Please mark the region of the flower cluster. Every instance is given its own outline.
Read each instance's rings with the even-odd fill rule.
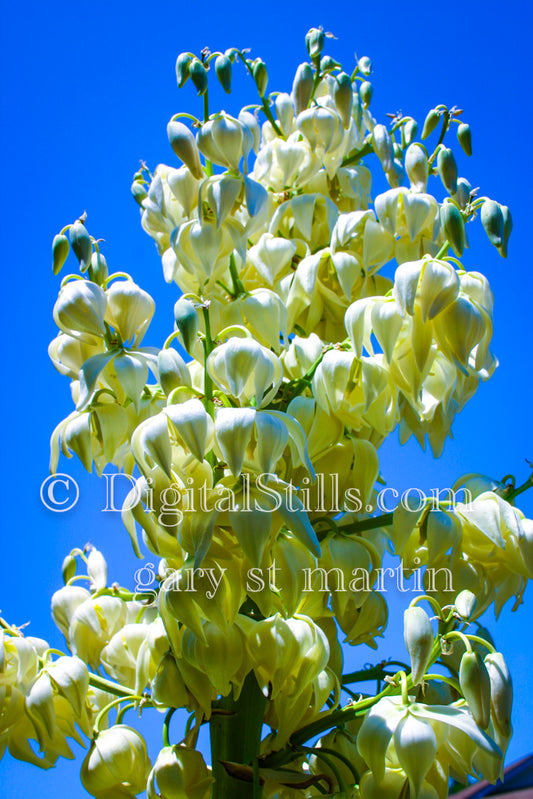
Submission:
[[[291,91],[267,94],[267,65],[243,51],[179,55],[176,70],[180,88],[190,79],[204,102],[204,118],[176,113],[167,126],[169,142],[180,163],[140,169],[132,186],[144,229],[156,242],[166,282],[178,284],[173,330],[160,349],[141,345],[155,310],[154,300],[124,272],[111,273],[97,243],[80,218],[53,239],[54,272],[59,274],[72,248],[82,273],[64,277],[53,314],[60,331],[48,349],[56,369],[70,378],[75,409],[53,432],[51,468],[55,473],[61,451],[101,474],[108,463],[137,476],[121,515],[139,558],[144,547],[159,557],[157,603],[108,583],[106,562],[98,551],[73,552],[64,563],[65,586],[53,596],[53,615],[73,656],[52,661],[44,643],[8,633],[1,673],[3,738],[13,755],[45,765],[70,752],[64,738],[78,736],[75,724],[93,740],[82,768],[82,783],[94,797],[133,797],[146,788],[149,799],[208,799],[215,785],[217,798],[239,796],[289,797],[334,796],[445,799],[449,775],[498,777],[510,735],[511,684],[504,658],[467,627],[494,601],[497,613],[513,594],[519,601],[533,570],[533,524],[514,507],[515,485],[484,486],[471,503],[404,508],[379,518],[374,514],[380,445],[396,428],[404,443],[411,435],[440,456],[455,417],[498,363],[490,350],[493,299],[487,277],[462,265],[467,223],[479,215],[491,243],[505,256],[512,225],[509,209],[473,191],[444,140],[454,123],[462,150],[471,155],[471,134],[458,109],[432,108],[418,141],[416,120],[399,114],[388,127],[371,116],[370,60],[361,57],[350,74],[323,51],[327,34],[314,28],[305,37],[310,60],[297,68]],[[436,630],[415,599],[405,616],[405,640],[411,662],[398,674],[375,667],[386,687],[377,696],[359,697],[345,687],[368,675],[344,675],[340,628],[348,644],[373,646],[387,625],[387,602],[377,588],[384,554],[393,547],[407,569],[426,566],[426,588],[439,625]],[[236,113],[209,113],[209,72],[229,94],[235,65],[245,65],[261,101]],[[122,720],[128,707],[168,709],[163,747],[152,769],[143,738]],[[167,725],[176,707],[192,713],[183,741],[171,746]],[[212,771],[195,746],[203,722],[211,723]],[[77,559],[86,563],[89,589],[78,586]],[[390,186],[371,199],[376,174]],[[440,134],[433,152],[423,143],[439,127]],[[40,760],[26,742],[35,737],[44,755]],[[337,495],[350,496],[351,507],[334,507]],[[345,708],[340,702],[343,689],[354,698]],[[448,671],[429,672],[439,658]],[[108,712],[123,703],[109,727]],[[263,722],[272,732],[261,741]]]

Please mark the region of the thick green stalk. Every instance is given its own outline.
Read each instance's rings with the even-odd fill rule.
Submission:
[[[236,779],[228,774],[221,761],[228,761],[252,766],[259,752],[266,699],[259,687],[252,671],[245,680],[239,699],[235,700],[232,693],[216,702],[210,724],[212,766],[215,783],[213,789],[212,799],[254,799],[254,787],[252,782],[246,782]]]

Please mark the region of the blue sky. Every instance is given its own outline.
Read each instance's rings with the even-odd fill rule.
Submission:
[[[428,109],[441,102],[462,107],[473,131],[474,156],[460,161],[460,170],[482,192],[511,207],[515,225],[507,261],[501,260],[484,236],[472,232],[473,253],[466,252],[465,265],[488,275],[496,295],[494,349],[501,363],[493,379],[481,389],[454,424],[454,436],[437,462],[412,443],[401,449],[393,435],[382,450],[382,470],[390,485],[402,490],[412,485],[427,489],[449,485],[461,474],[475,470],[497,477],[513,471],[521,480],[527,476],[526,458],[533,459],[531,428],[531,355],[532,307],[530,150],[531,110],[528,91],[531,69],[528,10],[519,0],[440,4],[375,2],[365,4],[301,2],[236,3],[118,2],[98,0],[86,4],[32,1],[4,6],[0,45],[2,122],[0,133],[3,186],[0,221],[2,231],[4,344],[2,351],[4,386],[0,396],[3,425],[2,487],[3,541],[0,575],[2,616],[19,625],[31,619],[31,632],[61,646],[61,638],[50,620],[49,597],[60,584],[60,562],[71,548],[91,541],[109,557],[111,578],[130,585],[137,565],[120,520],[102,512],[104,489],[96,477],[86,475],[74,459],[59,465],[80,482],[80,502],[70,513],[54,514],[42,507],[38,489],[47,475],[50,432],[72,409],[67,380],[56,373],[47,357],[47,345],[57,332],[51,314],[60,281],[52,276],[50,251],[52,236],[86,210],[90,232],[106,240],[104,251],[112,270],[127,270],[157,301],[157,313],[144,343],[160,345],[170,329],[176,289],[163,283],[160,262],[151,240],[144,234],[128,187],[141,158],[153,168],[160,162],[176,163],[166,138],[166,123],[177,110],[200,111],[191,85],[178,92],[173,66],[180,51],[248,46],[267,62],[271,89],[290,90],[295,69],[306,57],[303,36],[311,25],[321,25],[339,38],[328,46],[332,55],[351,66],[354,51],[373,59],[373,114],[382,122],[386,112],[404,111],[422,122]],[[516,688],[515,736],[508,761],[530,752],[528,729],[533,708],[533,690],[527,676],[532,658],[531,630],[533,593],[530,587],[517,614],[505,610],[493,632],[513,671]],[[75,799],[87,796],[77,777],[81,758],[44,774],[5,755],[0,767],[4,799],[27,799],[38,789],[41,799],[67,792]],[[399,654],[401,607],[391,617],[390,634],[378,656],[362,646],[354,653],[353,665]],[[229,113],[255,98],[241,71],[235,79],[235,95],[217,98]],[[160,746],[154,721],[145,722],[154,756]],[[533,516],[533,499],[526,495],[522,508]]]

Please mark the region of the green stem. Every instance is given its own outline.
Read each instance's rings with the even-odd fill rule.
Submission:
[[[208,122],[209,118],[209,113],[208,92],[206,88],[203,97],[204,123]],[[213,162],[206,158],[205,161],[205,168],[207,176],[210,177],[213,175]]]
[[[229,265],[229,269],[234,291],[233,292],[234,298],[247,293],[245,288],[239,276],[237,269],[235,257],[233,251],[230,256]]]
[[[438,152],[448,130],[450,125],[450,112],[446,109],[443,113],[443,123],[437,144],[435,149],[432,155],[428,161],[429,166],[431,167],[438,154]]]
[[[369,141],[359,150],[353,151],[347,154],[344,158],[341,165],[343,167],[352,166],[357,165],[362,158],[372,153],[373,149],[372,143]]]
[[[450,247],[450,244],[448,240],[446,240],[441,247],[435,257],[435,261],[445,256]]]
[[[326,754],[323,749],[319,748],[299,747],[299,749],[314,755],[317,759],[322,760],[324,764],[328,767],[333,774],[338,785],[339,789],[342,794],[347,793],[347,787],[338,768],[331,757]]]
[[[322,78],[320,71],[320,56],[312,59],[315,70],[314,82],[311,94],[310,101],[311,102],[313,101],[316,91],[319,85]]]
[[[170,708],[165,717],[162,732],[163,744],[166,748],[170,746],[169,730],[170,721],[176,709],[177,708]]]
[[[339,531],[345,534],[356,533],[362,532],[368,530],[377,529],[381,527],[392,525],[394,515],[393,511],[377,517],[373,517],[359,521],[354,522],[345,526],[341,525],[339,527]]]
[[[277,124],[268,105],[268,100],[266,97],[259,95],[262,103],[262,109],[277,135],[282,138],[285,138],[282,131]],[[253,79],[253,71],[250,64],[243,54],[243,53],[237,50],[236,53],[247,69]]]
[[[258,685],[253,672],[250,672],[244,682],[239,699],[233,699],[233,691],[213,704],[213,713],[210,722],[212,767],[214,780],[212,799],[259,799],[253,783],[238,780],[227,773],[221,761],[229,761],[253,766],[259,752],[266,699]],[[217,713],[217,710],[226,712]]]
[[[98,714],[95,721],[94,729],[97,734],[100,730],[100,725],[102,721],[106,716],[111,709],[116,706],[120,704],[121,702],[128,701],[129,697],[118,697],[106,705]],[[132,698],[137,700],[141,700],[144,698],[135,694]],[[127,709],[134,706],[135,702],[128,702]],[[122,714],[119,712],[116,723],[119,723],[119,718]]]
[[[523,493],[527,490],[533,487],[533,472],[529,477],[524,483],[519,486],[515,488],[514,486],[510,487],[508,492],[502,493],[502,498],[504,498],[507,502],[511,502],[516,497]]]
[[[203,339],[204,357],[204,405],[208,413],[214,418],[213,393],[213,383],[207,369],[207,359],[213,349],[214,345],[211,332],[210,324],[209,309],[207,305],[202,306],[205,329],[205,338]]]
[[[275,120],[272,113],[269,108],[268,101],[265,97],[261,97],[262,103],[262,109],[277,135],[281,138],[286,139],[282,132]]]
[[[115,723],[120,725],[123,721],[124,716],[127,711],[135,707],[135,702],[131,702],[126,704],[121,708],[117,714],[116,722]]]
[[[363,669],[342,675],[342,686],[356,682],[364,682],[376,679],[382,679],[387,676],[394,676],[394,672],[389,672],[385,670],[385,667],[397,665],[408,671],[408,666],[402,662],[396,661],[391,661],[369,668]]]
[[[336,751],[336,750],[325,747],[314,748],[306,747],[300,747],[298,749],[307,753],[314,754],[320,759],[321,754],[329,755],[338,759],[349,769],[354,779],[355,784],[359,783],[360,776],[349,759],[341,753]]]
[[[127,698],[136,696],[135,691],[131,689],[101,677],[98,675],[91,673],[89,675],[89,684],[94,687],[118,697]]]

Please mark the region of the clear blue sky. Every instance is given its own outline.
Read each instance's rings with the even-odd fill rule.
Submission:
[[[180,51],[248,46],[268,63],[271,89],[290,90],[295,67],[307,57],[302,37],[310,26],[321,25],[338,36],[329,51],[349,66],[354,53],[371,56],[374,67],[374,115],[382,122],[386,112],[404,111],[422,122],[428,109],[441,102],[462,107],[473,130],[474,157],[460,161],[460,171],[485,193],[511,207],[515,223],[508,260],[502,261],[483,236],[472,235],[475,253],[464,258],[467,269],[480,269],[489,277],[496,296],[494,351],[502,362],[493,379],[481,389],[454,425],[455,437],[437,463],[413,445],[400,449],[395,438],[382,449],[382,471],[395,488],[447,486],[460,474],[477,470],[498,477],[513,471],[522,479],[527,475],[526,457],[533,459],[531,428],[531,349],[532,311],[530,130],[533,123],[528,89],[532,73],[529,12],[519,0],[400,4],[385,0],[365,3],[270,2],[194,3],[97,0],[87,3],[30,1],[3,5],[0,46],[2,123],[0,129],[3,186],[0,220],[2,234],[4,339],[2,407],[3,433],[2,477],[3,541],[0,574],[2,615],[16,624],[31,620],[31,632],[61,646],[62,640],[50,619],[50,596],[60,585],[60,562],[70,549],[90,540],[108,556],[111,578],[130,585],[137,565],[120,520],[101,513],[104,491],[96,476],[86,476],[74,459],[59,465],[80,482],[80,502],[71,513],[54,514],[42,507],[38,490],[48,471],[48,440],[54,426],[72,410],[67,380],[56,373],[47,357],[47,345],[57,332],[51,314],[60,281],[52,276],[50,252],[52,236],[86,210],[90,232],[106,240],[105,253],[112,270],[126,270],[157,299],[157,313],[145,343],[160,345],[171,327],[175,289],[163,283],[160,262],[151,240],[140,229],[138,210],[128,189],[141,158],[154,168],[159,162],[176,163],[166,138],[166,123],[177,110],[198,110],[191,85],[178,92],[173,70]],[[513,671],[516,687],[515,735],[508,762],[531,751],[529,736],[533,690],[527,675],[532,658],[531,627],[532,587],[516,615],[505,609],[493,632]],[[68,794],[74,799],[87,796],[77,779],[83,753],[73,744],[80,757],[74,765],[63,760],[48,774],[4,756],[0,769],[3,799],[30,799],[38,788],[40,799]],[[229,113],[255,97],[240,72],[234,96],[222,102]],[[400,609],[391,616],[391,633],[379,656],[399,655]],[[362,646],[354,654],[354,665],[379,657]],[[533,500],[528,496],[522,506],[533,516]],[[152,754],[158,751],[160,741],[150,733]]]

